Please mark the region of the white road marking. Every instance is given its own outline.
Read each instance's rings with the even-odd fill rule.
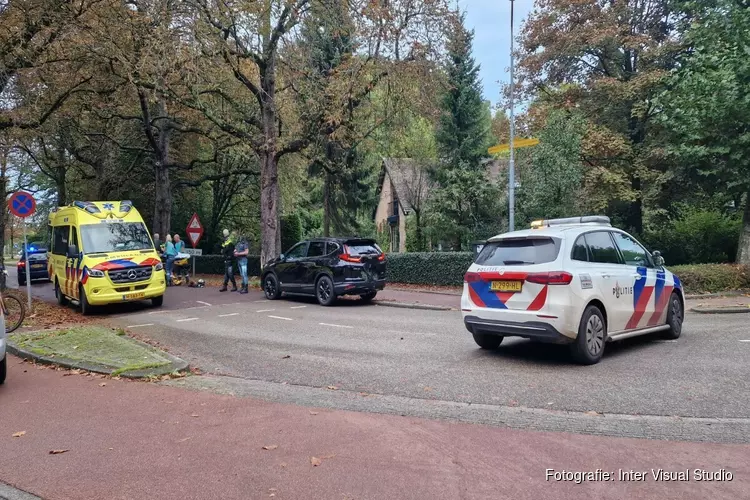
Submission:
[[[742,342],[746,342],[750,343],[750,339],[741,339],[738,341]]]
[[[274,309],[263,309],[265,310],[260,310],[256,311],[257,313],[270,312],[272,312],[276,310]]]
[[[138,328],[143,327],[152,326],[155,324],[151,323],[147,323],[149,324],[144,324],[130,325],[125,328]]]
[[[226,317],[239,315],[239,313],[227,313],[229,314],[223,314],[217,316],[219,317]]]
[[[341,325],[325,323],[319,323],[319,325],[324,326],[340,328],[345,328],[349,329],[354,328],[351,326]]]
[[[212,304],[202,301],[196,301],[197,303],[202,304],[206,306],[211,306]]]
[[[678,341],[676,340],[655,340],[652,342],[657,343],[675,343]]]
[[[263,299],[254,301],[256,303],[262,303],[269,302],[269,301],[265,299]]]
[[[290,321],[294,321],[292,320],[294,319],[290,318],[283,317],[270,315],[267,317],[275,319]]]
[[[159,311],[153,311],[147,313],[149,314],[162,314],[171,312],[173,311],[166,310],[163,310]]]
[[[291,309],[298,309],[305,308],[308,306],[304,306],[305,305],[301,306],[295,306],[289,308]]]
[[[190,321],[197,320],[200,318],[194,317],[190,318],[187,318],[175,320],[178,322],[185,322]]]

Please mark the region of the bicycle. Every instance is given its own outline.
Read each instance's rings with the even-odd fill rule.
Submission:
[[[11,333],[21,326],[25,317],[26,309],[22,301],[13,295],[0,293],[0,303],[2,306],[2,312],[5,317],[5,327],[6,333]],[[3,273],[7,280],[7,270],[3,269]]]

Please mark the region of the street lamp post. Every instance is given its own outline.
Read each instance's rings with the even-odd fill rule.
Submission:
[[[513,28],[514,8],[514,0],[510,0],[511,6],[511,14],[510,19],[511,31],[510,58],[510,126],[509,149],[510,154],[509,165],[509,179],[508,190],[509,212],[509,231],[515,230],[515,172],[514,149],[514,137],[515,133],[514,116],[514,87],[515,83],[514,76],[514,32]]]

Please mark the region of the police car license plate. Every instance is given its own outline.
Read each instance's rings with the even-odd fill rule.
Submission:
[[[491,284],[491,291],[502,292],[521,292],[523,282],[519,281],[493,281]]]
[[[141,292],[137,293],[132,293],[123,295],[123,300],[139,300],[145,298],[145,293]]]

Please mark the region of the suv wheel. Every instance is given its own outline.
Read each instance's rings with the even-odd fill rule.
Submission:
[[[329,276],[323,274],[316,283],[316,297],[320,305],[325,306],[330,306],[335,302],[336,298],[333,282]]]
[[[372,291],[361,295],[360,298],[361,296],[362,301],[366,302],[370,302],[371,301],[377,296],[377,292],[376,291]]]
[[[504,338],[503,336],[488,334],[480,333],[472,333],[474,339],[476,343],[480,348],[489,350],[493,350],[498,348],[502,342]]]
[[[263,289],[266,299],[271,300],[275,300],[279,298],[281,294],[278,281],[275,275],[270,273],[264,277],[263,282]]]
[[[682,303],[678,293],[673,292],[670,297],[667,315],[667,323],[670,328],[663,333],[664,338],[671,339],[675,339],[680,338],[684,316]]]
[[[572,345],[572,353],[575,360],[580,364],[589,365],[598,363],[603,356],[607,335],[606,328],[606,324],[602,313],[597,306],[590,305],[585,310],[580,323],[577,337],[575,341]]]

